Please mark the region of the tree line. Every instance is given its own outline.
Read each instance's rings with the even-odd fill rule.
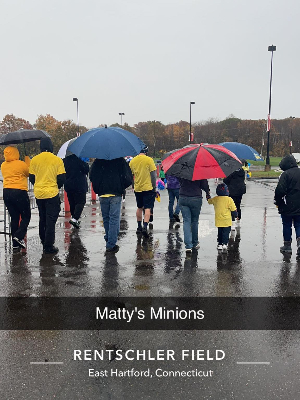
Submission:
[[[254,148],[265,157],[266,153],[267,138],[266,127],[266,120],[243,120],[232,116],[220,121],[214,119],[198,122],[192,125],[192,131],[194,135],[194,143],[204,143],[217,144],[223,142],[232,142],[232,141],[244,143]],[[140,122],[131,127],[125,122],[122,128],[132,132],[136,135],[148,145],[151,156],[159,158],[166,152],[189,144],[189,134],[190,126],[188,122],[182,121],[170,124],[164,124],[159,121],[155,121]],[[89,130],[84,126],[78,126],[71,120],[59,121],[49,114],[45,115],[39,115],[33,125],[24,119],[16,117],[12,114],[7,114],[0,123],[0,134],[5,134],[20,129],[39,129],[44,130],[51,135],[54,147],[54,152],[57,153],[62,144],[76,136],[79,128],[80,134]],[[289,145],[292,138],[292,152],[300,152],[300,118],[286,118],[279,120],[272,120],[270,140],[270,156],[283,156],[289,153]],[[25,145],[17,145],[22,157],[25,151],[28,155],[33,156],[39,152],[39,142],[30,142]],[[117,123],[110,125],[117,127],[122,127]],[[99,127],[105,126],[99,123]],[[3,153],[0,158],[3,160]]]

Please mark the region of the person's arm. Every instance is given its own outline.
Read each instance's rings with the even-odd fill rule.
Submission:
[[[63,161],[61,160],[63,159],[59,159],[59,161],[57,173],[57,183],[59,190],[62,187],[66,179],[66,173]]]
[[[207,201],[211,196],[210,195],[210,190],[207,179],[202,179],[204,180],[200,180],[200,188],[204,191],[206,192],[206,197]]]
[[[57,175],[57,185],[59,189],[63,186],[66,179],[66,174],[64,173],[62,174]]]
[[[35,175],[34,174],[30,174],[29,172],[29,180],[32,185],[36,184],[35,183]]]
[[[34,162],[31,161],[29,168],[29,180],[32,185],[36,184],[35,183],[35,175]]]
[[[152,171],[150,172],[151,182],[153,189],[154,190],[156,191],[156,171]]]
[[[283,203],[283,199],[285,195],[286,197],[287,191],[287,182],[286,175],[284,172],[280,177],[279,181],[275,190],[275,197],[274,195],[275,204],[279,206],[279,205]]]

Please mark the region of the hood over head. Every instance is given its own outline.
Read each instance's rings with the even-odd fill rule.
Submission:
[[[219,196],[229,196],[229,191],[227,185],[225,183],[221,183],[220,185],[219,183],[216,189],[216,194]]]
[[[15,147],[9,146],[4,149],[4,153],[5,161],[9,162],[12,161],[19,160],[19,152],[17,148]]]
[[[297,167],[297,163],[295,158],[293,157],[295,156],[288,154],[290,155],[285,156],[281,161],[279,165],[280,168],[284,171],[285,171],[291,168]]]
[[[43,152],[49,152],[53,153],[53,145],[51,139],[47,137],[40,139],[40,151]]]

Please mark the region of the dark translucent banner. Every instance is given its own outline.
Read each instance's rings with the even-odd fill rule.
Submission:
[[[272,297],[266,298],[260,297],[252,298],[248,297],[184,298],[167,297],[163,298],[138,297],[122,298],[76,297],[68,298],[44,298],[25,298],[8,297],[0,299],[0,311],[1,315],[0,330],[300,330],[300,297],[290,297],[280,298]]]

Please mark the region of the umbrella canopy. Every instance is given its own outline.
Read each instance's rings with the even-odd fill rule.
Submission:
[[[236,170],[241,167],[241,161],[230,151],[219,145],[211,145],[195,144],[174,151],[166,158],[162,162],[165,173],[181,178],[193,181],[195,180],[215,178],[222,178],[226,177]]]
[[[76,139],[77,138],[72,138],[74,139],[71,139],[64,143],[59,150],[57,154],[57,156],[63,159],[67,156],[66,155],[67,149],[69,152],[69,148],[68,148],[70,144],[74,142]]]
[[[140,153],[141,150],[145,145],[139,138],[132,133],[123,129],[115,127],[95,128],[83,134],[74,141],[68,148],[71,152],[79,157],[97,158],[100,159],[110,160],[130,155],[134,156]]]
[[[225,143],[220,143],[221,146],[223,146],[232,152],[240,159],[252,160],[257,161],[263,161],[263,159],[256,150],[249,146],[248,145],[236,142],[223,142]]]
[[[52,137],[48,133],[42,130],[34,130],[20,129],[20,130],[12,132],[2,135],[0,135],[0,145],[16,144],[39,140],[45,137]]]

